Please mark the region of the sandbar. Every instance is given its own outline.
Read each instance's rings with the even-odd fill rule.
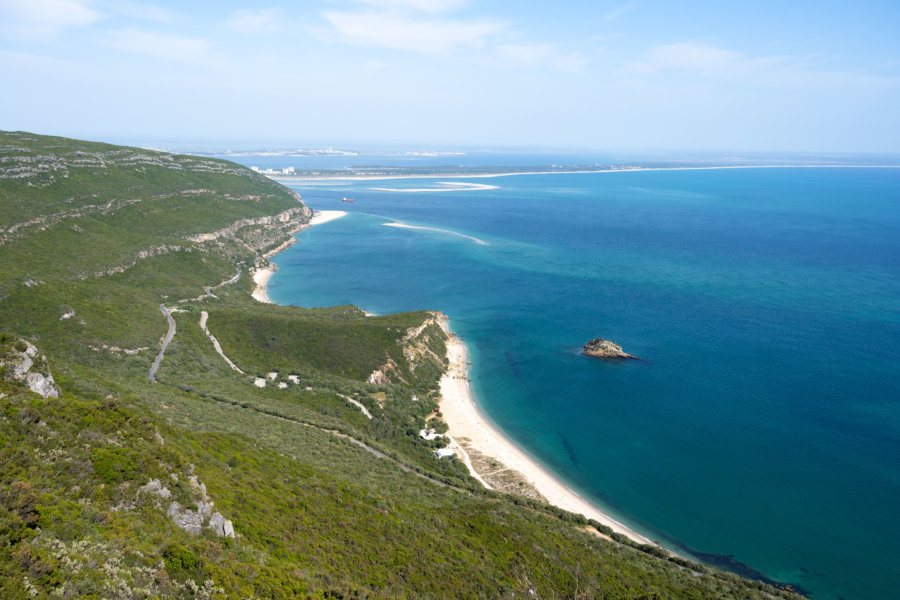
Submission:
[[[563,509],[597,521],[641,544],[654,544],[650,540],[630,529],[587,502],[511,441],[479,413],[469,386],[467,354],[465,345],[450,329],[448,319],[443,319],[442,326],[448,334],[447,354],[449,366],[440,383],[441,397],[440,410],[449,428],[451,439],[466,439],[471,448],[520,473],[552,504]],[[464,455],[465,448],[456,442],[453,448]],[[462,459],[469,469],[473,470],[466,454]],[[486,485],[480,476],[476,478]]]
[[[626,173],[648,171],[682,171],[705,170],[744,169],[801,168],[862,168],[899,169],[900,165],[883,164],[875,165],[845,164],[758,164],[754,165],[724,165],[654,167],[626,166],[620,167],[577,170],[488,172],[480,173],[426,173],[364,174],[353,174],[329,173],[325,175],[310,175],[304,174],[289,176],[269,176],[273,180],[286,183],[333,181],[370,181],[400,179],[471,178],[494,178],[520,175],[585,174],[608,173]],[[426,191],[437,191],[431,188]],[[412,191],[410,190],[394,190],[398,191]]]
[[[436,182],[434,187],[420,188],[387,188],[373,187],[368,189],[375,191],[411,193],[447,192],[462,191],[477,191],[499,189],[499,186],[484,184],[461,182]]]
[[[425,226],[419,226],[398,222],[388,222],[383,224],[383,226],[405,229],[415,230],[430,231],[452,235],[470,240],[480,245],[489,245],[487,242],[476,237],[464,234],[451,230]]]

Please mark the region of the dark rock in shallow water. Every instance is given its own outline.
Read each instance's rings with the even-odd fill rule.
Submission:
[[[583,350],[584,354],[603,359],[637,359],[638,357],[625,353],[621,346],[611,341],[600,338],[594,338],[585,344]]]

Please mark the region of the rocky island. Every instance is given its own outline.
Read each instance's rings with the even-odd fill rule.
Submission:
[[[637,359],[638,357],[625,353],[621,346],[609,340],[597,337],[584,344],[583,353],[587,355],[603,359]]]

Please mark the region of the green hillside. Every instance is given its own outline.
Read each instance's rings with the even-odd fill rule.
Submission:
[[[445,339],[437,314],[426,311],[371,317],[352,306],[310,310],[261,304],[250,298],[252,270],[267,264],[266,253],[289,240],[312,216],[294,192],[232,162],[15,132],[0,133],[0,598],[747,598],[796,598],[794,593],[672,557],[656,547],[640,547],[600,525],[533,500],[482,489],[459,461],[434,457],[435,444],[416,435],[438,404],[438,381],[445,367]],[[151,380],[151,370],[169,326],[161,306],[171,315],[176,329]]]

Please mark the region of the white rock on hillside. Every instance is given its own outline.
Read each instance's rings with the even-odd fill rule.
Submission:
[[[54,380],[47,364],[46,356],[42,356],[38,359],[38,350],[36,346],[23,340],[11,343],[4,358],[0,359],[0,367],[6,366],[12,369],[7,368],[7,377],[13,380],[22,382],[33,392],[45,397],[51,397],[55,398],[59,396],[59,390]],[[18,350],[17,346],[21,347],[23,341],[25,345],[25,350]]]

